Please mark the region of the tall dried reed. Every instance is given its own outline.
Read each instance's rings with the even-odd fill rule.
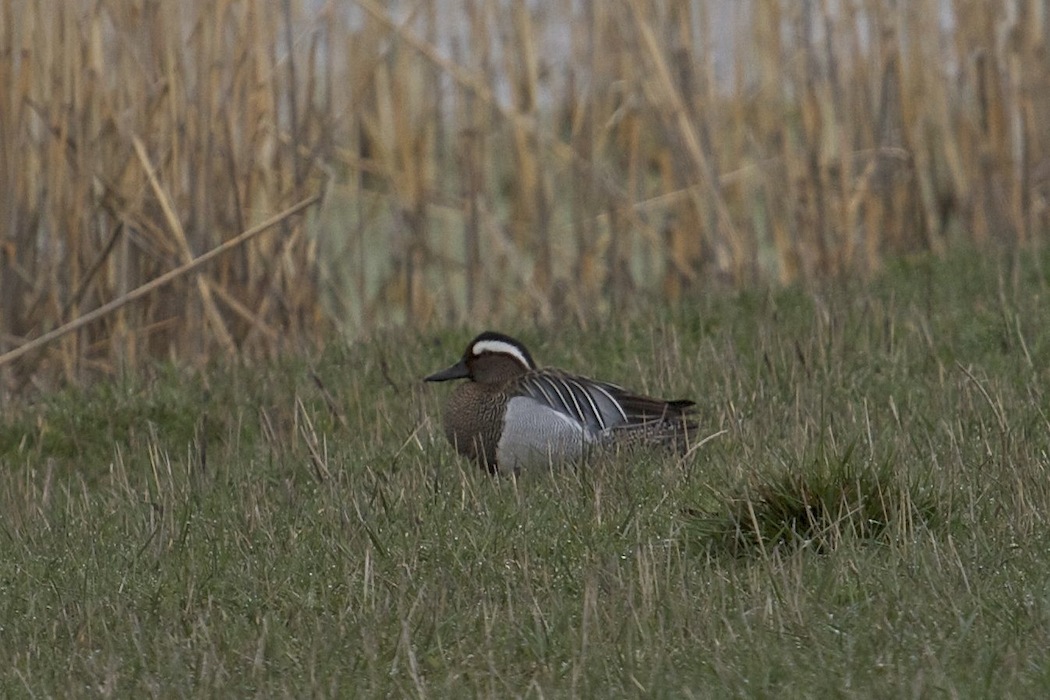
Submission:
[[[1039,0],[994,3],[870,0],[501,3],[449,0],[410,3],[222,0],[203,2],[1,0],[0,22],[0,390],[8,392],[55,377],[75,380],[168,354],[189,361],[232,353],[261,354],[318,342],[335,326],[357,332],[392,323],[484,322],[511,315],[541,322],[567,317],[585,321],[641,298],[679,299],[708,280],[733,286],[876,272],[887,256],[999,241],[1023,249],[1045,238],[1050,180],[1050,59],[1046,11]],[[323,191],[324,203],[306,216],[292,216],[200,267],[191,262],[276,213]],[[67,323],[71,329],[12,362],[11,351]],[[134,291],[177,268],[191,269],[139,294]],[[74,322],[110,303],[90,324]]]

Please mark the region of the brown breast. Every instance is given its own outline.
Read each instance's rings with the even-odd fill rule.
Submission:
[[[444,413],[444,427],[447,438],[456,448],[459,453],[476,461],[491,472],[496,471],[496,450],[499,440],[506,408],[506,397],[498,389],[472,381],[467,381],[455,389],[448,398]]]

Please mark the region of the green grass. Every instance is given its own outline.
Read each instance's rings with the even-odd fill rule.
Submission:
[[[292,358],[266,367],[223,366],[199,374],[158,366],[151,376],[47,396],[8,412],[0,429],[0,604],[0,694],[7,696],[366,695],[625,696],[1043,696],[1050,684],[1050,442],[1048,281],[1036,264],[969,255],[945,262],[903,261],[870,285],[839,283],[821,289],[704,296],[676,309],[640,308],[612,325],[554,329],[504,326],[528,342],[539,362],[572,368],[670,397],[695,397],[708,435],[725,430],[684,461],[653,455],[623,455],[576,470],[512,480],[491,478],[452,455],[436,425],[444,387],[423,386],[418,378],[452,361],[477,328],[384,336],[363,344],[334,343],[317,359]]]

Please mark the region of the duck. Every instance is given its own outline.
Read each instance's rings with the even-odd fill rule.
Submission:
[[[497,331],[484,331],[471,340],[457,363],[423,378],[427,382],[464,381],[449,394],[443,412],[443,432],[457,452],[493,474],[516,474],[541,468],[550,469],[579,462],[595,450],[625,445],[668,446],[683,454],[696,429],[694,401],[688,399],[664,400],[639,394],[612,383],[553,368],[539,368],[524,343]]]

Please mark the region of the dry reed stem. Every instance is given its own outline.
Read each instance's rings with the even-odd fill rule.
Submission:
[[[656,71],[663,99],[670,102],[672,114],[676,127],[696,168],[695,173],[713,203],[720,224],[723,228],[723,234],[736,249],[733,259],[733,265],[741,264],[743,257],[739,235],[712,174],[711,165],[698,140],[696,127],[692,124],[680,94],[674,85],[663,53],[641,6],[642,0],[632,0],[631,7],[638,28],[644,41],[647,51],[647,55]],[[694,205],[699,213],[705,209],[704,203],[694,194],[696,190],[689,190],[694,196]]]
[[[132,138],[135,150],[162,209],[165,218],[171,231],[175,236],[184,264],[193,262],[194,258],[181,223],[173,210],[170,199],[157,179],[154,169],[143,144],[136,134]],[[235,344],[215,305],[208,280],[202,275],[196,275],[196,282],[201,299],[213,330],[226,350],[232,354],[235,350]]]
[[[121,308],[130,303],[196,270],[210,261],[238,247],[263,232],[283,222],[319,201],[320,195],[315,195],[299,202],[278,214],[199,256],[108,303],[54,330],[28,342],[0,356],[0,366],[6,365],[13,361]]]

